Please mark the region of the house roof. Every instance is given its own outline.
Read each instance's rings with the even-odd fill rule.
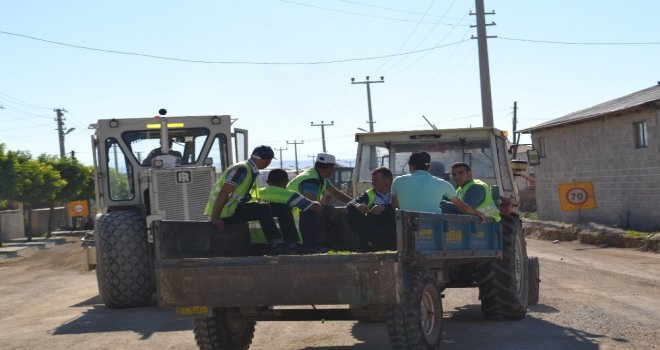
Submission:
[[[538,130],[583,121],[626,110],[649,103],[660,101],[660,81],[658,84],[643,90],[615,99],[578,111],[569,114],[540,124],[526,129],[520,130],[521,133],[529,133]]]

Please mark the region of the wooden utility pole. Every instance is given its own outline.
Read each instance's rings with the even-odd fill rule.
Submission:
[[[484,0],[475,0],[476,13],[470,13],[470,15],[476,15],[477,26],[470,26],[477,28],[477,37],[473,36],[470,38],[477,39],[478,45],[481,91],[483,127],[494,127],[493,116],[492,103],[488,55],[487,42],[487,38],[493,38],[497,36],[487,36],[486,31],[486,26],[495,25],[495,21],[488,24],[485,23],[485,14],[495,14],[494,11],[487,13],[484,12]]]
[[[287,150],[289,148],[276,148],[273,150],[279,151],[279,158],[280,164],[280,168],[283,168],[283,163],[282,152],[283,150]]]
[[[67,112],[66,110],[62,108],[63,109],[56,109],[52,110],[55,111],[57,116],[57,119],[56,119],[58,127],[59,145],[60,155],[60,159],[64,159],[65,155],[64,142],[64,121],[63,112]]]
[[[322,120],[320,124],[314,124],[314,122],[311,122],[311,126],[320,126],[322,131],[322,147],[324,154],[326,151],[326,147],[325,138],[324,127],[327,126],[334,126],[334,122],[332,121],[331,120],[330,124],[325,123]]]
[[[365,81],[359,82],[355,82],[355,78],[351,78],[351,83],[354,84],[365,84],[367,88],[368,111],[369,117],[368,123],[370,132],[374,132],[374,129],[373,124],[375,123],[373,120],[372,108],[370,90],[370,84],[375,83],[384,83],[384,76],[380,76],[381,81],[370,81],[368,76],[367,75]]]
[[[298,161],[297,152],[297,145],[299,144],[303,144],[304,142],[302,141],[298,142],[294,140],[295,141],[291,142],[287,141],[287,144],[292,144],[294,145],[295,163],[296,172],[298,175],[299,171]]]

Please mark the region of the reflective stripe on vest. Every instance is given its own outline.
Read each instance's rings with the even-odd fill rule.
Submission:
[[[321,201],[325,193],[326,187],[326,180],[321,178],[319,172],[314,168],[308,168],[301,173],[297,176],[287,185],[287,189],[298,193],[303,194],[300,189],[300,186],[303,181],[311,179],[315,179],[320,181],[320,185],[316,200],[317,201]]]
[[[366,191],[366,193],[368,198],[367,207],[370,208],[373,206],[376,196],[376,191],[372,188]]]
[[[247,171],[246,177],[242,183],[234,189],[234,191],[230,194],[220,215],[221,218],[231,217],[234,213],[239,202],[241,202],[248,192],[258,195],[258,191],[254,191],[254,188],[257,182],[253,180],[254,176],[251,166],[247,160],[246,162],[237,163],[224,171],[212,189],[204,213],[207,216],[211,217],[217,196],[226,182],[227,175],[236,167],[244,167]]]
[[[458,196],[462,200],[464,200],[464,196],[473,185],[481,186],[485,191],[485,198],[475,209],[480,212],[484,214],[485,216],[493,218],[495,222],[499,222],[501,218],[499,214],[499,209],[496,204],[493,200],[491,191],[490,186],[482,181],[477,179],[473,179],[473,180],[462,186],[458,187],[456,191]]]

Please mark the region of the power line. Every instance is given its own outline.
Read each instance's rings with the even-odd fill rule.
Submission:
[[[422,15],[423,13],[418,12],[392,8],[377,6],[369,4],[362,3],[357,1],[343,0],[337,0],[339,1],[366,7],[374,8],[391,11],[411,14],[416,15]],[[442,18],[457,19],[460,23],[462,20],[462,18],[452,17],[441,15],[428,14],[427,16],[430,17],[438,17]]]
[[[519,38],[515,38],[498,36],[498,39],[528,42],[550,44],[575,45],[660,45],[660,42],[575,42],[557,41],[539,40]]]
[[[103,49],[71,44],[50,40],[40,38],[22,34],[0,31],[0,34],[5,34],[48,43],[68,47],[92,51],[142,57],[181,62],[211,64],[232,64],[255,65],[313,65],[341,63],[380,59],[408,55],[424,52],[455,45],[468,41],[470,39],[466,39],[451,43],[423,49],[400,53],[376,56],[342,59],[323,61],[301,62],[278,62],[256,61],[217,61],[179,58],[123,51]]]
[[[23,101],[19,99],[2,92],[0,92],[0,95],[2,95],[14,101],[11,102],[20,105],[24,107],[31,108],[46,109],[50,110],[52,108],[34,104],[29,102]]]
[[[279,0],[282,2],[289,3],[295,5],[306,7],[314,8],[328,11],[340,13],[360,16],[387,20],[405,22],[418,22],[417,20],[413,20],[380,16],[379,16],[350,11],[344,10],[335,9],[314,5],[303,3],[297,1],[287,0]],[[457,24],[444,23],[442,25],[455,25]],[[432,24],[432,22],[420,22],[427,24]]]

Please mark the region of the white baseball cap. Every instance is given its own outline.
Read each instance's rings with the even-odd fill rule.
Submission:
[[[316,160],[316,162],[326,164],[336,164],[335,156],[325,153],[318,153]]]

